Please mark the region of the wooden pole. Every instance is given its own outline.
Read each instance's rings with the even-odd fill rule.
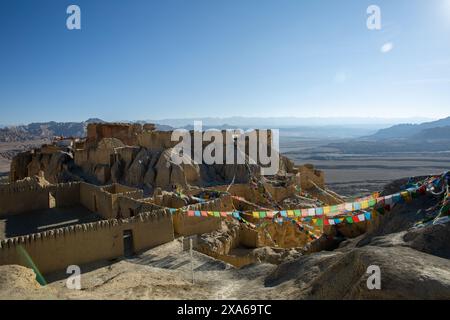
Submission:
[[[190,238],[190,252],[191,266],[192,280],[192,284],[194,284],[194,267],[193,263],[194,265],[193,256],[193,240],[194,239]]]

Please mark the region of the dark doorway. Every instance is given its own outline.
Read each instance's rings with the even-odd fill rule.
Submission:
[[[123,238],[124,252],[124,256],[127,257],[132,257],[134,254],[133,237],[132,230],[124,230],[123,233]]]
[[[97,204],[97,200],[96,195],[93,196],[94,208],[94,212],[97,212],[98,211]]]

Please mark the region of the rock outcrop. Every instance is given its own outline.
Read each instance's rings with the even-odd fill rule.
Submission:
[[[144,188],[151,192],[158,187],[168,190],[172,190],[178,186],[185,188],[189,186],[207,186],[233,183],[249,183],[253,174],[259,174],[260,164],[250,164],[247,155],[247,164],[217,164],[195,163],[191,158],[192,154],[183,154],[182,164],[174,163],[172,159],[176,142],[171,141],[171,131],[155,131],[155,125],[125,124],[116,123],[100,124],[90,123],[87,127],[87,138],[81,142],[77,140],[67,147],[60,147],[56,144],[46,145],[34,150],[18,154],[12,161],[10,180],[13,182],[36,174],[40,171],[44,172],[46,179],[53,183],[64,182],[71,180],[82,180],[92,183],[99,184],[120,183],[130,186]],[[323,174],[312,167],[307,166],[296,169],[293,162],[284,156],[280,156],[279,163],[279,176],[286,176],[300,174],[304,176],[302,183],[306,185],[309,180],[320,186],[324,186]]]

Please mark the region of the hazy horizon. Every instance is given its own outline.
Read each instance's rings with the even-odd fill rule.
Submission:
[[[180,126],[193,125],[193,121],[202,121],[204,125],[208,126],[215,125],[251,125],[255,124],[264,125],[276,125],[285,127],[306,126],[368,126],[372,125],[376,127],[381,126],[385,126],[408,123],[415,124],[438,120],[441,118],[413,117],[398,118],[380,117],[256,117],[234,116],[228,117],[191,117],[181,118],[175,117],[171,118],[123,119],[107,119],[99,117],[93,117],[79,120],[74,117],[70,119],[51,119],[26,122],[10,123],[0,122],[0,126],[14,126],[27,125],[33,123],[59,122],[63,123],[74,122],[83,122],[92,119],[97,119],[109,122],[153,122],[162,125]]]

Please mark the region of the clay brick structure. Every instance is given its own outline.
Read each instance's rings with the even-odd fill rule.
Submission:
[[[221,225],[220,219],[206,217],[188,219],[182,214],[173,215],[167,207],[162,207],[156,204],[155,198],[144,198],[142,190],[116,184],[97,186],[82,182],[76,182],[57,184],[50,184],[41,177],[34,177],[12,183],[0,185],[0,226],[10,233],[15,232],[13,238],[0,234],[0,265],[17,264],[30,267],[30,258],[42,274],[63,270],[73,264],[79,265],[100,260],[120,258],[129,252],[136,253],[173,240],[175,235],[186,235],[208,233],[219,229]],[[223,196],[211,201],[189,205],[184,209],[199,210],[231,210],[233,205],[230,196]],[[20,218],[24,215],[25,220],[39,217],[37,221],[46,221],[46,225],[37,225],[38,229],[42,228],[47,231],[28,233],[26,229],[10,230],[15,228],[14,219]],[[73,223],[65,213],[65,208],[71,208],[76,213],[79,209],[80,217],[94,222],[84,223]],[[57,228],[56,225],[65,225]]]
[[[143,199],[143,191],[118,184],[99,187],[82,182],[51,185],[41,178],[36,177],[0,186],[0,222],[9,233],[14,232],[14,220],[25,214],[30,219],[39,216],[39,221],[46,221],[49,227],[47,231],[28,234],[19,234],[27,231],[20,227],[15,237],[0,237],[0,264],[17,264],[29,266],[24,254],[29,255],[41,272],[46,273],[65,269],[68,265],[92,262],[99,260],[117,258],[124,255],[125,250],[137,252],[174,240],[172,216],[168,210],[139,200]],[[86,210],[92,214],[94,222],[75,224],[65,220],[65,208],[74,208],[81,211]],[[124,234],[131,237],[130,248],[124,248]],[[68,226],[51,229],[51,225],[62,224]]]
[[[264,207],[279,208],[272,203],[296,204],[289,201],[297,198],[300,189],[318,193],[317,198],[329,204],[339,203],[339,197],[323,190],[325,186],[324,174],[311,165],[297,166],[287,158],[280,156],[280,169],[277,175],[263,179],[255,174],[259,169],[258,164],[209,165],[202,163],[175,164],[171,159],[172,148],[179,142],[171,141],[172,131],[157,131],[153,124],[88,124],[86,140],[74,139],[72,143],[45,145],[40,148],[20,154],[12,160],[9,184],[0,185],[0,264],[17,264],[29,266],[30,258],[43,274],[62,270],[73,264],[78,265],[106,259],[113,259],[142,251],[158,245],[172,241],[175,237],[208,234],[228,228],[223,219],[214,217],[189,217],[182,212],[191,211],[223,211],[246,210]],[[229,256],[229,251],[238,246],[253,248],[267,246],[293,247],[303,245],[307,242],[306,236],[290,224],[284,226],[272,225],[265,231],[248,228],[245,224],[230,229],[227,236],[219,232],[216,252],[209,252],[207,247],[203,247],[202,251],[239,265],[252,260]],[[221,131],[224,136],[230,132]],[[252,223],[252,217],[245,218]]]

